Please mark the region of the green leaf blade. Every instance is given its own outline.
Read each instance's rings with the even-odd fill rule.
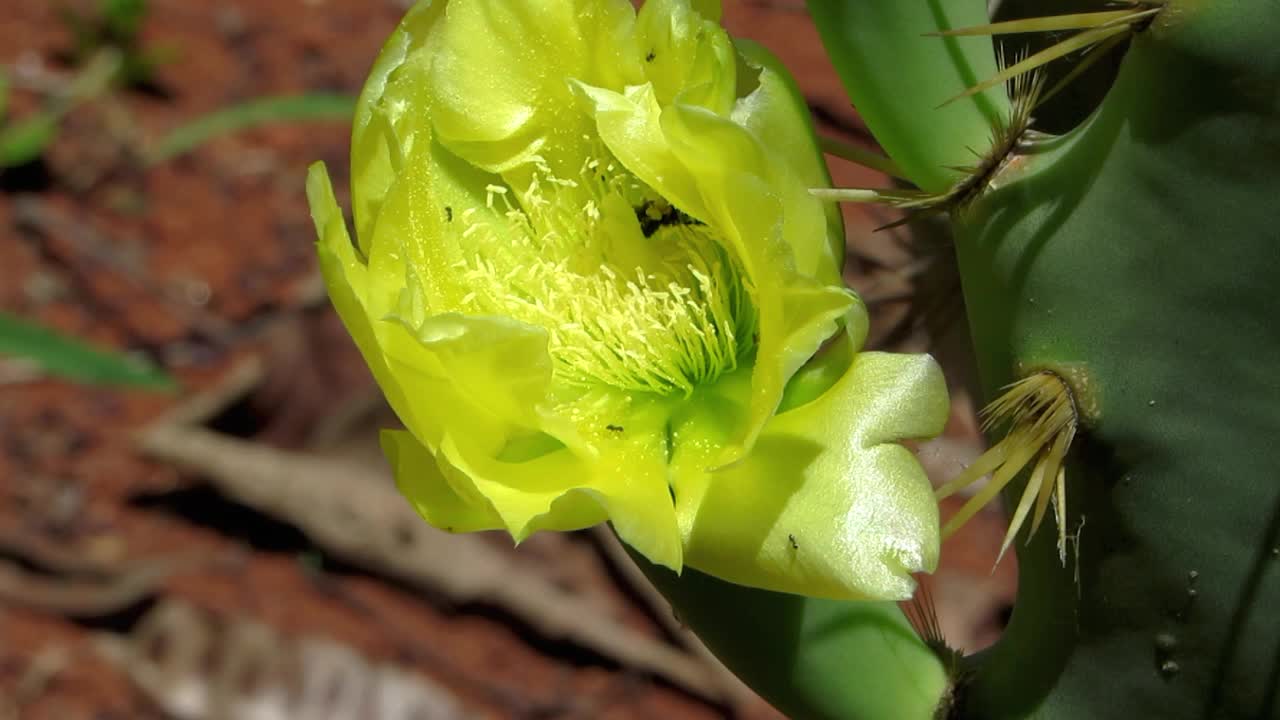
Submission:
[[[134,387],[155,390],[172,390],[176,384],[174,379],[160,369],[120,354],[101,350],[40,325],[0,311],[0,354],[28,360],[49,374],[78,382],[95,385]]]
[[[0,127],[0,169],[24,165],[40,157],[57,136],[59,123],[57,115],[51,112],[39,112],[13,124]]]
[[[340,94],[315,93],[302,95],[261,98],[208,114],[173,130],[156,145],[149,156],[152,163],[162,162],[187,153],[213,138],[272,123],[298,121],[349,121],[354,113],[356,97]]]

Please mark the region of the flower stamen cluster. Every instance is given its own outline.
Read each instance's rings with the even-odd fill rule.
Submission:
[[[749,289],[740,267],[709,227],[682,214],[607,156],[585,161],[579,179],[557,178],[545,164],[539,165],[522,191],[495,183],[486,186],[486,208],[502,211],[480,217],[475,209],[464,210],[453,223],[458,259],[451,265],[467,291],[455,305],[430,304],[441,311],[509,317],[547,329],[556,379],[576,387],[603,385],[625,391],[688,396],[699,386],[737,368],[754,348],[755,316]]]

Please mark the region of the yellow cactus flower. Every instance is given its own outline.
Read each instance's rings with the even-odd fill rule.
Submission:
[[[430,524],[455,532],[505,528],[517,541],[538,530],[573,530],[609,520],[620,537],[650,561],[679,571],[685,564],[736,583],[789,592],[843,598],[901,598],[913,590],[909,573],[934,568],[939,542],[936,504],[922,469],[898,440],[937,434],[948,410],[941,374],[928,356],[860,353],[867,326],[865,307],[839,280],[844,236],[838,215],[807,192],[829,183],[803,101],[776,61],[758,46],[732,41],[718,24],[719,4],[705,0],[650,0],[637,12],[627,0],[423,0],[410,11],[382,51],[359,101],[352,142],[353,245],[323,166],[313,167],[308,182],[322,268],[333,301],[406,430],[385,432],[384,445],[402,491]]]

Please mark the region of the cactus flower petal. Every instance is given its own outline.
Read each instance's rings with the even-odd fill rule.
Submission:
[[[949,408],[940,369],[929,356],[864,352],[853,355],[845,370],[814,400],[774,416],[767,422],[750,455],[731,467],[713,471],[707,469],[715,454],[706,452],[724,442],[731,431],[725,420],[746,411],[734,393],[725,393],[694,407],[675,422],[676,452],[672,460],[676,504],[689,565],[726,580],[772,590],[838,598],[888,598],[909,596],[914,587],[908,573],[934,570],[938,556],[938,517],[931,486],[912,453],[897,442],[940,433]]]
[[[322,270],[333,302],[406,430],[385,432],[382,443],[402,491],[429,523],[453,531],[504,529],[518,541],[539,530],[573,530],[608,520],[623,540],[653,562],[678,570],[686,563],[747,585],[836,597],[902,597],[910,591],[909,572],[931,568],[937,552],[937,515],[919,465],[897,440],[937,433],[947,396],[928,357],[858,353],[866,333],[866,309],[840,282],[842,227],[807,188],[828,183],[802,101],[778,63],[756,46],[736,46],[718,25],[719,4],[710,0],[650,0],[637,12],[625,0],[423,0],[409,12],[376,61],[356,111],[352,144],[353,245],[323,166],[313,166],[308,184]]]

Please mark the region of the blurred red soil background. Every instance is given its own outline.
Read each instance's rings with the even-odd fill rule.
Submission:
[[[724,678],[617,559],[601,534],[539,535],[514,551],[504,536],[452,539],[415,524],[398,529],[406,549],[425,548],[420,569],[397,569],[376,543],[352,538],[368,508],[388,497],[373,430],[394,424],[318,286],[302,178],[310,161],[326,160],[338,188],[346,187],[347,128],[341,123],[282,123],[215,139],[186,156],[151,166],[141,160],[149,144],[183,122],[256,97],[317,91],[355,93],[378,48],[406,7],[404,0],[152,0],[142,39],[171,53],[150,88],[109,92],[74,109],[43,161],[0,175],[0,309],[104,346],[141,353],[177,376],[181,390],[160,393],[80,386],[42,376],[0,356],[0,719],[92,720],[158,718],[774,718],[777,712]],[[954,419],[945,437],[920,449],[936,483],[979,452],[967,387],[963,319],[947,289],[945,253],[927,253],[929,230],[872,233],[890,217],[850,208],[848,278],[874,309],[873,344],[935,352],[947,367],[955,390]],[[975,650],[996,638],[1013,595],[1013,560],[991,572],[1002,531],[999,515],[984,513],[944,547],[942,568],[928,581],[951,644]],[[854,142],[870,142],[835,79],[800,0],[726,1],[726,26],[773,49],[796,74],[823,132]],[[73,72],[58,59],[70,40],[57,3],[5,1],[0,9],[0,60],[14,88],[11,115],[21,116]],[[142,454],[136,437],[179,407],[240,442],[227,452],[187,453],[182,468]],[[361,468],[327,500],[342,513],[316,524],[309,507],[307,456]],[[880,184],[886,179],[833,159],[837,184]],[[276,448],[265,474],[233,448]],[[566,630],[556,608],[573,606],[593,631]],[[284,500],[255,501],[253,492],[279,482]],[[935,319],[912,312],[931,296]]]

